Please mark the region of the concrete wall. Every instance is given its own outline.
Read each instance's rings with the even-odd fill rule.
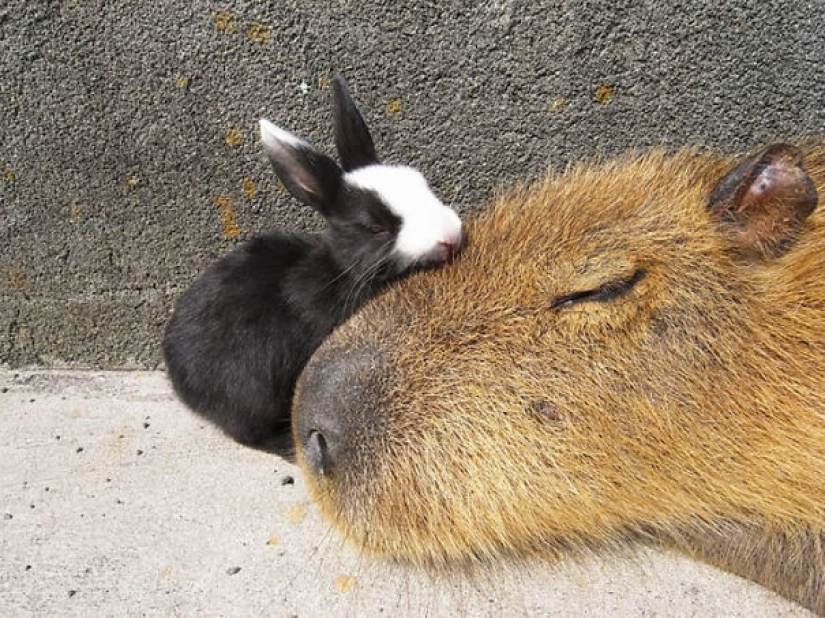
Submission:
[[[336,71],[347,77],[385,159],[419,165],[441,196],[465,213],[483,207],[496,188],[593,154],[612,154],[633,146],[707,144],[730,152],[768,140],[825,131],[825,1],[790,2],[742,0],[605,2],[507,1],[404,3],[376,0],[342,1],[104,2],[100,0],[10,1],[0,9],[0,363],[115,367],[156,367],[161,361],[158,342],[173,301],[208,262],[259,230],[275,227],[316,227],[319,221],[278,188],[258,145],[257,119],[264,115],[331,151],[327,79]]]

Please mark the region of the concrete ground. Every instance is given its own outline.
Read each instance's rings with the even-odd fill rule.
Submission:
[[[626,557],[559,565],[504,566],[497,572],[446,580],[367,560],[341,544],[310,504],[299,470],[274,456],[240,447],[201,422],[176,401],[163,373],[153,372],[0,371],[0,514],[0,616],[301,616],[703,616],[806,616],[810,613],[752,583],[674,555],[647,551]]]

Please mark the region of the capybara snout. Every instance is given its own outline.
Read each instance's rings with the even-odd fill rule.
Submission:
[[[306,390],[303,407],[304,413],[295,419],[293,433],[303,455],[303,461],[314,476],[327,478],[350,469],[357,470],[364,458],[358,455],[370,441],[366,436],[371,427],[380,426],[380,419],[370,419],[371,408],[364,406],[361,397],[365,388],[375,393],[379,385],[371,381],[372,368],[380,357],[380,352],[368,347],[353,350],[346,354],[346,362],[341,363],[333,362],[315,364],[305,379],[314,383],[323,384],[323,388]],[[326,350],[321,355],[336,354]]]
[[[658,152],[575,169],[510,193],[467,224],[467,247],[452,263],[399,282],[340,327],[315,354],[299,381],[294,404],[297,453],[321,510],[345,536],[367,551],[422,565],[450,565],[509,556],[558,556],[584,548],[614,547],[642,538],[676,548],[757,581],[821,613],[825,608],[825,218],[816,205],[825,188],[825,143],[816,141],[799,146],[775,144],[739,160],[686,151],[670,155]]]

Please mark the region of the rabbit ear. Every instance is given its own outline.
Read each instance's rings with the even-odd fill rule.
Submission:
[[[349,171],[370,165],[379,163],[373,142],[365,122],[350,96],[346,82],[339,76],[335,76],[330,83],[333,103],[335,142],[344,171]]]
[[[278,176],[290,193],[303,203],[319,211],[325,217],[331,214],[342,181],[343,171],[333,160],[319,152],[308,143],[289,132],[282,129],[265,119],[260,119],[261,136],[264,150]]]

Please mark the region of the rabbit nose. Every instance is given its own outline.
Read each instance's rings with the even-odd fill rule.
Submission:
[[[438,245],[441,249],[444,255],[445,259],[449,259],[456,253],[457,249],[456,244],[452,241],[439,241]]]
[[[443,253],[445,260],[448,260],[461,250],[462,240],[461,234],[457,236],[448,238],[447,239],[439,240],[437,244],[439,248]]]

